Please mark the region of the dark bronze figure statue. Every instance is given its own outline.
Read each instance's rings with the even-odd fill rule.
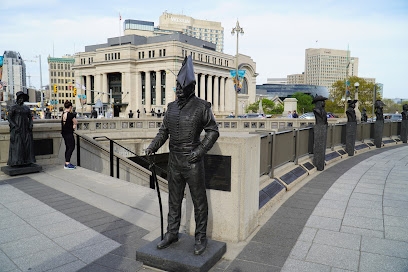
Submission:
[[[366,108],[363,108],[363,110],[361,114],[361,121],[363,122],[367,122],[368,119],[366,111]]]
[[[313,155],[314,153],[313,159],[313,163],[316,167],[318,171],[324,170],[326,145],[327,131],[328,122],[327,124],[327,114],[325,110],[325,101],[327,98],[320,96],[316,96],[313,101],[315,107],[313,110],[315,117],[314,136]]]
[[[346,126],[346,152],[347,152],[349,156],[353,156],[355,151],[355,144],[357,128],[357,123],[355,110],[356,102],[359,100],[348,100],[348,104],[349,104],[348,108],[346,111],[347,118],[348,120]]]
[[[403,143],[407,143],[408,127],[408,104],[404,104],[403,107],[402,115],[401,128],[401,140]]]
[[[376,121],[374,125],[374,143],[377,148],[381,148],[382,144],[382,140],[384,124],[383,110],[383,106],[385,106],[385,105],[381,100],[377,100],[374,105],[375,107]]]
[[[28,101],[28,95],[20,91],[16,93],[17,99],[16,104],[12,106],[9,112],[8,118],[10,129],[10,139],[9,158],[7,164],[8,165],[13,167],[26,166],[36,162],[34,153],[33,142],[33,136],[32,132],[33,126],[33,121],[31,112],[29,108],[23,103]]]
[[[166,141],[170,137],[169,147],[170,151],[168,166],[169,207],[167,233],[164,238],[157,246],[158,249],[163,249],[178,241],[178,235],[181,217],[181,207],[186,183],[188,183],[193,201],[194,207],[196,225],[194,254],[199,255],[205,251],[207,244],[206,233],[208,217],[208,207],[205,184],[205,175],[203,158],[206,152],[209,151],[219,136],[218,128],[211,110],[211,104],[195,96],[194,90],[196,84],[191,56],[187,56],[184,60],[181,68],[177,77],[177,85],[176,92],[177,100],[168,104],[167,111],[158,133],[155,138],[146,150],[146,154],[150,155],[158,150]],[[200,134],[204,130],[206,135],[202,141],[200,139]]]

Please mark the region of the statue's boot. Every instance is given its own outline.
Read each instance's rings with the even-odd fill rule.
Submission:
[[[205,250],[207,246],[207,240],[206,238],[202,238],[200,239],[196,239],[195,241],[194,254],[197,255],[201,255]]]
[[[176,234],[166,233],[163,240],[158,243],[157,246],[158,249],[163,249],[168,247],[173,243],[177,242],[178,240],[178,234]]]

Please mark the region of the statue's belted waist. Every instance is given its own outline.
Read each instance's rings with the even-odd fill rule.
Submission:
[[[172,143],[171,139],[169,145],[170,152],[185,153],[189,153],[199,146],[202,143],[199,141],[192,143]]]

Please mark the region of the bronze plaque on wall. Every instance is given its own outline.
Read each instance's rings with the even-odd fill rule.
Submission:
[[[225,191],[231,191],[231,156],[212,155],[206,154],[204,164],[205,162],[205,170],[206,188],[211,189]]]

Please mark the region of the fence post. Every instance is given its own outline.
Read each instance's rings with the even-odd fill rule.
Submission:
[[[332,135],[331,139],[332,137],[331,142],[331,150],[334,151],[335,142],[334,144],[335,136],[335,126],[336,128],[335,124],[333,124],[331,125],[332,129],[331,130],[332,134],[331,137]]]
[[[113,140],[110,140],[110,176],[113,177],[114,177],[114,163],[113,165],[114,157],[114,152],[113,147],[114,145]]]
[[[300,129],[298,128],[296,132],[295,150],[295,165],[298,165],[299,152],[300,138]]]
[[[116,168],[117,174],[117,178],[119,179],[120,164],[120,160],[119,157],[116,157],[116,164],[117,170]]]
[[[76,137],[77,135],[77,166],[81,166],[80,155],[80,137],[77,133]]]
[[[271,153],[272,151],[271,158],[271,168],[269,176],[272,178],[274,177],[274,173],[275,159],[276,136],[276,132],[274,130],[272,138],[272,149]]]

